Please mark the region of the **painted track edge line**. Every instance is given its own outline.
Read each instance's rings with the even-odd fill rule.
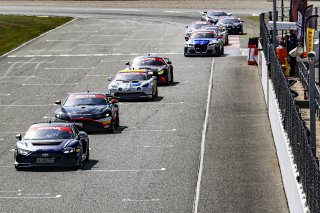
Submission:
[[[213,72],[214,63],[214,59],[213,57],[212,61],[210,73],[210,77],[209,81],[208,92],[206,107],[206,111],[205,118],[203,125],[201,143],[200,162],[199,166],[198,179],[197,181],[196,192],[193,207],[193,213],[197,213],[198,211],[198,207],[200,196],[201,181],[203,168],[204,156],[205,146],[207,127],[208,125],[209,111],[211,99],[212,88]]]
[[[15,48],[8,52],[3,55],[0,56],[0,59],[4,58],[10,54],[29,44],[34,41],[48,34],[49,33],[61,28],[64,26],[69,24],[77,20],[79,18],[71,18],[73,19],[55,28],[43,33],[40,35],[30,40]]]

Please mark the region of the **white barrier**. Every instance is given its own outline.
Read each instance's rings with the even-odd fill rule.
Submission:
[[[265,97],[266,104],[268,109],[269,118],[271,126],[277,153],[279,163],[284,187],[285,191],[290,212],[293,213],[304,213],[308,212],[308,208],[305,205],[306,201],[305,196],[302,192],[302,185],[297,182],[295,178],[299,175],[296,170],[296,166],[293,161],[293,156],[290,149],[289,145],[288,138],[284,130],[282,123],[282,118],[281,113],[278,107],[278,103],[274,92],[272,83],[268,77],[268,69],[266,64],[266,60],[263,52],[259,50],[258,65],[259,69],[261,78],[261,82],[263,89]]]

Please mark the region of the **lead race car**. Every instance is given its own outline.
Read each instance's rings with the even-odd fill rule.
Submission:
[[[190,37],[192,38],[186,42],[185,43],[184,52],[184,56],[199,56],[203,55],[214,56],[220,56],[224,54],[223,40],[217,38],[217,33],[212,31],[200,31],[195,33]]]
[[[89,139],[86,133],[78,130],[77,124],[71,123],[61,123],[49,122],[47,123],[41,123],[33,124],[28,130],[22,139],[21,133],[15,137],[19,140],[15,146],[14,151],[15,169],[20,170],[23,168],[36,167],[67,166],[72,167],[75,169],[83,169],[83,163],[89,161]]]
[[[107,79],[112,82],[108,86],[108,91],[114,98],[119,99],[152,99],[152,100],[158,96],[157,77],[153,76],[153,72],[149,72],[146,70],[120,70],[117,74],[113,80],[111,76]]]
[[[153,73],[154,74],[152,75],[157,77],[157,82],[160,84],[164,84],[168,85],[173,82],[174,75],[173,72],[173,67],[172,63],[169,58],[163,58],[165,57],[146,55],[148,56],[139,56],[133,59],[132,62],[128,62],[125,64],[129,67],[126,68],[129,70],[146,70]]]
[[[87,131],[98,131],[103,130],[113,132],[115,128],[119,126],[119,107],[116,99],[109,100],[109,97],[105,94],[101,93],[89,92],[83,92],[81,93],[71,93],[65,102],[60,108],[55,111],[55,117],[57,121],[81,122],[83,125],[83,129]],[[57,105],[61,105],[61,101],[59,100],[55,102]]]

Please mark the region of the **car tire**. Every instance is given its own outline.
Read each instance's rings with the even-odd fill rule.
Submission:
[[[75,167],[74,165],[74,168],[75,171],[79,170],[83,170],[83,165],[82,156],[80,160],[79,161],[79,165],[78,163]]]
[[[226,45],[230,44],[229,43],[229,39],[227,35],[226,41]]]
[[[170,74],[171,76],[170,82],[173,83],[174,81],[173,71],[172,69]]]
[[[119,127],[120,125],[119,113],[117,113],[117,119],[116,117],[115,127]]]
[[[111,126],[110,129],[106,130],[110,133],[113,133],[115,129],[115,124],[112,120],[111,122]]]
[[[220,55],[224,55],[224,49],[223,47]]]
[[[23,169],[23,168],[15,165],[16,172],[17,171],[22,171]]]
[[[186,46],[184,49],[184,56],[187,57],[188,57],[187,50]]]
[[[90,155],[89,146],[89,142],[87,146],[88,148],[87,147],[86,160],[85,158],[84,162],[88,162],[90,159]]]
[[[155,87],[156,89],[155,97],[158,97],[158,87],[157,86]]]

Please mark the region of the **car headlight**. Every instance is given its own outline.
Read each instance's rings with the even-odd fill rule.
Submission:
[[[164,74],[164,70],[160,70],[158,73],[158,75],[160,75]]]
[[[82,150],[81,149],[80,147],[68,147],[64,148],[63,152],[66,153],[78,153]]]
[[[112,115],[109,113],[107,113],[106,112],[105,117],[108,117]]]
[[[26,150],[18,148],[17,149],[17,153],[23,155],[27,155],[31,153],[31,151]]]

